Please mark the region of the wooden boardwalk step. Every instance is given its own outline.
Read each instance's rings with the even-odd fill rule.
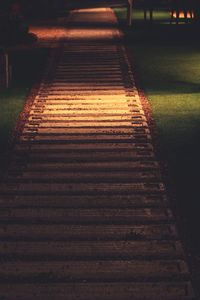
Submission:
[[[153,151],[149,150],[140,150],[134,149],[131,151],[108,151],[94,151],[96,150],[86,151],[82,150],[78,151],[70,151],[59,149],[60,148],[51,149],[48,152],[46,151],[32,149],[27,153],[26,149],[20,149],[16,147],[15,153],[12,157],[12,161],[18,160],[22,160],[22,164],[26,158],[30,161],[32,160],[36,162],[50,162],[48,161],[55,162],[53,161],[71,162],[71,163],[76,161],[79,162],[117,162],[138,160],[145,161],[152,160],[154,159],[154,155]]]
[[[74,100],[75,102],[78,101],[79,101],[80,104],[85,101],[87,101],[91,102],[91,101],[99,103],[99,102],[104,101],[111,103],[116,103],[121,102],[121,101],[126,103],[128,101],[135,101],[140,104],[140,99],[137,91],[131,94],[133,95],[129,96],[127,94],[117,95],[99,95],[97,96],[92,94],[90,95],[81,95],[77,94],[73,96],[66,94],[55,96],[49,95],[47,90],[47,92],[44,98],[39,95],[37,95],[35,99],[37,104],[38,99],[39,100],[56,101],[58,100],[59,102],[60,100],[65,101],[70,101]]]
[[[66,195],[59,195],[59,197],[51,194],[43,195],[34,194],[30,195],[25,195],[21,194],[17,196],[18,195],[4,195],[0,197],[0,203],[2,208],[25,207],[38,207],[75,208],[125,208],[134,208],[165,207],[165,208],[169,206],[166,195],[162,194],[153,193],[143,194],[132,193],[124,195],[111,195],[107,196],[102,194],[96,195],[84,195],[84,197],[80,196]]]
[[[141,97],[136,85],[125,47],[121,43],[122,34],[117,28],[117,22],[111,9],[103,9],[97,10],[71,11],[67,28],[54,28],[50,23],[45,36],[54,29],[63,32],[54,38],[39,39],[40,47],[54,47],[49,59],[48,64],[36,96],[23,113],[24,119],[14,146],[6,176],[0,186],[0,299],[5,300],[169,300],[195,300],[191,277],[183,247],[178,232],[175,220],[161,175],[160,165],[155,154],[151,132]]]
[[[112,101],[96,101],[92,103],[92,101],[89,102],[88,100],[82,100],[82,104],[81,104],[77,101],[73,100],[73,103],[69,101],[65,101],[65,103],[57,100],[56,102],[46,102],[48,101],[34,103],[36,104],[32,106],[32,109],[36,109],[42,107],[43,107],[47,110],[53,110],[51,109],[58,110],[62,110],[67,109],[72,110],[74,109],[75,111],[79,109],[82,110],[92,110],[96,109],[101,110],[114,110],[112,109],[123,111],[125,107],[126,107],[132,111],[141,109],[141,105],[137,104],[138,103],[133,103],[126,101],[121,101],[116,103],[116,101],[112,103]]]
[[[114,194],[112,195],[123,194],[127,194],[136,193],[134,194],[143,193],[141,194],[150,193],[165,193],[164,187],[162,183],[114,183],[111,182],[107,183],[80,183],[77,187],[77,183],[31,183],[11,184],[6,187],[2,186],[1,193],[13,193],[18,194],[22,193],[44,194],[44,193],[51,194],[49,193],[60,195],[64,194],[67,195],[92,195],[96,194],[97,195],[102,193],[107,195]]]
[[[125,116],[130,116],[130,117],[134,116],[135,113],[136,117],[138,115],[140,116],[144,114],[142,110],[138,109],[134,111],[134,110],[129,109],[125,108],[121,109],[113,108],[103,110],[99,108],[100,109],[78,109],[77,107],[77,110],[71,110],[67,109],[59,110],[57,109],[56,111],[49,109],[50,110],[44,109],[39,109],[37,112],[37,109],[34,110],[34,109],[30,111],[30,115],[37,115],[38,112],[43,115],[44,116],[49,116],[53,115],[53,116],[58,118],[63,116],[68,117],[76,117],[78,116],[83,117],[88,116],[88,117],[92,116],[98,119],[102,120],[102,117],[107,116],[113,117],[113,119],[115,119],[115,115],[122,117],[122,115]]]
[[[152,208],[118,209],[99,208],[97,209],[81,209],[61,208],[51,207],[53,208],[46,207],[42,208],[38,207],[34,207],[28,208],[3,208],[0,212],[0,222],[25,222],[29,223],[40,222],[64,223],[79,224],[84,224],[88,223],[97,224],[135,224],[139,223],[143,224],[148,223],[156,223],[169,222],[173,220],[173,216],[171,210],[164,208]]]
[[[32,107],[34,106],[41,105],[63,105],[80,105],[84,107],[85,106],[91,105],[100,106],[100,107],[105,104],[109,106],[113,105],[114,107],[118,105],[132,105],[134,106],[141,107],[141,104],[138,97],[134,96],[130,97],[126,96],[125,97],[121,96],[117,99],[114,97],[107,97],[109,96],[101,97],[91,97],[87,97],[81,96],[83,97],[74,96],[70,96],[64,95],[61,97],[51,97],[47,96],[42,98],[43,97],[37,97]]]
[[[41,122],[33,121],[27,122],[25,128],[31,128],[35,127],[44,128],[63,128],[68,129],[66,128],[77,129],[90,129],[97,130],[98,128],[102,130],[105,129],[123,129],[130,130],[133,126],[133,122],[135,127],[136,128],[147,128],[147,123],[145,122],[139,121],[135,121],[135,122],[131,120],[129,121],[99,121],[95,120],[77,121],[69,121],[68,123],[67,119],[64,123],[62,120],[58,119],[59,120],[55,120],[52,122],[47,121],[49,120],[41,120]]]
[[[142,171],[144,172],[137,171],[135,172],[122,172],[116,171],[112,172],[95,172],[97,171],[88,172],[84,171],[80,172],[79,171],[75,172],[56,172],[50,173],[48,171],[44,171],[40,170],[42,171],[30,172],[25,171],[16,175],[15,171],[12,175],[11,171],[8,176],[6,181],[9,182],[50,182],[58,183],[61,182],[66,182],[70,183],[75,182],[79,183],[88,182],[122,182],[120,183],[127,182],[127,183],[134,182],[143,182],[144,180],[147,182],[158,182],[161,178],[160,174],[157,172]]]
[[[65,122],[90,122],[94,121],[99,123],[100,122],[112,121],[117,122],[124,122],[124,121],[128,122],[128,121],[133,123],[131,124],[135,124],[136,121],[146,121],[146,117],[145,116],[140,114],[136,115],[130,114],[102,114],[95,114],[77,115],[79,114],[70,115],[64,114],[66,115],[55,115],[57,114],[51,115],[46,115],[41,112],[35,112],[35,113],[29,116],[29,121],[33,121],[40,120],[44,122],[53,122],[51,123],[64,121]]]
[[[117,136],[121,137],[122,134],[127,135],[131,137],[134,135],[147,134],[149,134],[149,129],[138,127],[134,129],[130,128],[126,128],[120,127],[121,128],[113,127],[106,127],[100,128],[102,127],[93,128],[95,127],[87,128],[75,128],[71,127],[67,128],[63,127],[56,128],[52,127],[43,128],[39,127],[38,129],[32,128],[25,128],[23,132],[25,134],[30,134],[35,130],[36,130],[38,135],[51,135],[53,134],[57,136],[62,135],[67,135],[70,137],[69,138],[74,135],[81,136],[82,134],[87,136],[88,139],[88,135],[100,135],[104,138],[105,133],[107,135],[112,139],[113,135],[117,135]]]
[[[36,283],[47,282],[67,282],[116,282],[120,281],[125,282],[137,281],[164,280],[170,280],[172,281],[189,279],[189,272],[186,263],[182,260],[160,260],[122,260],[114,261],[116,260],[82,261],[83,260],[67,261],[62,260],[60,261],[26,261],[6,262],[0,262],[0,278],[1,282],[32,282]]]
[[[14,223],[15,224],[5,224],[0,227],[0,240],[15,241],[76,241],[86,241],[117,240],[132,241],[136,240],[140,241],[155,240],[174,240],[178,238],[176,227],[174,224],[150,225],[152,224],[144,225],[74,225],[52,224],[26,224],[26,225]]]
[[[33,258],[32,259],[38,258],[45,260],[52,259],[79,260],[99,260],[97,259],[108,260],[123,259],[125,260],[146,258],[168,258],[184,258],[183,251],[180,242],[167,240],[169,241],[72,241],[35,241],[31,242],[17,241],[6,241],[2,244],[0,244],[0,256],[5,259],[14,257],[21,260]]]
[[[35,151],[44,151],[48,152],[55,151],[69,151],[80,152],[80,150],[85,151],[115,151],[113,152],[124,151],[138,150],[142,151],[147,150],[152,151],[153,149],[152,144],[148,142],[146,143],[141,142],[133,143],[135,142],[128,143],[119,141],[121,142],[119,142],[114,143],[110,142],[104,143],[106,142],[98,143],[90,143],[86,142],[78,143],[74,142],[66,143],[50,143],[46,142],[42,143],[20,143],[16,144],[15,149],[18,150],[22,150],[26,149],[28,153],[30,150]]]
[[[66,94],[67,94],[74,97],[75,96],[83,96],[81,95],[88,96],[93,96],[94,98],[94,94],[96,96],[102,97],[100,96],[109,96],[113,95],[113,93],[119,96],[129,92],[128,87],[124,87],[123,89],[115,89],[115,90],[110,88],[104,89],[93,88],[92,90],[88,88],[88,89],[77,90],[74,86],[74,88],[62,90],[56,91],[58,90],[54,90],[48,91],[44,89],[39,92],[38,95],[41,95],[39,96],[43,97],[46,95],[48,95],[54,97],[60,97]]]
[[[101,170],[116,170],[120,171],[127,170],[144,170],[142,171],[149,170],[159,170],[159,166],[158,162],[154,161],[150,161],[149,160],[145,161],[127,161],[129,162],[124,161],[118,162],[120,161],[108,162],[85,162],[85,161],[81,163],[80,162],[76,163],[77,162],[71,163],[54,163],[50,162],[38,163],[31,164],[30,162],[26,167],[27,169],[32,170],[49,170],[51,169],[60,171],[65,170],[65,172],[70,172],[70,170],[82,170],[80,169],[88,170],[92,170],[96,171]]]
[[[51,283],[50,285],[46,283],[42,284],[23,284],[23,288],[20,284],[10,284],[0,285],[0,295],[3,299],[8,300],[12,299],[13,300],[42,300],[46,299],[51,300],[66,300],[66,294],[68,300],[73,300],[77,299],[84,300],[124,300],[128,300],[132,299],[137,300],[153,300],[157,299],[170,300],[193,300],[195,299],[192,287],[190,281],[176,282],[173,283],[165,281],[166,282],[149,282],[135,283],[137,282],[124,283],[120,282],[116,283],[77,283],[73,284],[65,283]]]

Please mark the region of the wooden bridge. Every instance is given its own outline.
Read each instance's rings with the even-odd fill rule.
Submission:
[[[162,179],[159,164],[154,153],[150,130],[140,96],[136,87],[132,71],[124,46],[118,42],[121,34],[117,26],[117,22],[112,10],[108,9],[78,10],[70,13],[69,20],[70,26],[66,28],[66,36],[52,54],[37,95],[31,99],[24,112],[25,119],[21,127],[21,133],[15,143],[5,180],[0,186],[0,256],[0,299],[5,300],[143,300],[196,300],[186,258]],[[96,26],[97,19],[100,26]]]
[[[89,0],[85,1],[81,0],[75,0],[73,1],[69,1],[66,5],[70,10],[80,8],[87,8],[110,7],[114,8],[115,7],[126,7],[127,9],[127,23],[130,27],[132,24],[132,14],[133,4],[133,0],[102,0],[104,1],[98,0]]]

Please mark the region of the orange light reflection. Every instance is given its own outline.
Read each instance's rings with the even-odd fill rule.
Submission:
[[[187,18],[190,19],[192,18],[193,20],[194,16],[194,12],[189,12],[188,10],[187,14]],[[185,15],[183,11],[181,11],[180,13],[179,11],[179,16],[178,17],[183,19],[184,17],[185,19]],[[177,18],[177,13],[175,10],[172,15],[173,18]]]

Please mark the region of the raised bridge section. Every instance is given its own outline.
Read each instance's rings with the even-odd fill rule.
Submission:
[[[117,40],[121,36],[113,12],[109,9],[74,11],[70,18],[70,27],[66,38],[51,59],[38,93],[31,106],[21,134],[14,148],[9,168],[4,182],[1,186],[0,208],[0,256],[0,299],[9,300],[67,300],[161,300],[190,300],[195,299],[184,251],[178,235],[174,217],[167,198],[158,163],[155,157],[150,132],[125,49]],[[105,26],[92,27],[96,20]],[[83,27],[76,27],[78,21]]]
[[[132,0],[74,0],[72,1],[66,1],[66,3],[65,7],[71,10],[79,8],[93,8],[98,7],[102,8],[107,7],[113,7],[111,8],[118,7],[126,7],[127,9],[127,23],[130,27],[132,24],[132,14],[134,1]]]

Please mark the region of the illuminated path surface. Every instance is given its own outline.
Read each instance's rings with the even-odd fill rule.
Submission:
[[[3,224],[0,228],[0,253],[2,257],[0,269],[0,299],[41,300],[121,300],[194,299],[190,276],[181,243],[178,237],[173,215],[169,207],[164,188],[161,180],[159,167],[153,152],[150,133],[124,49],[117,41],[120,35],[112,10],[95,10],[72,13],[67,39],[63,40],[45,75],[40,91],[31,108],[21,136],[15,147],[5,184],[1,188],[1,204],[0,217]]]

